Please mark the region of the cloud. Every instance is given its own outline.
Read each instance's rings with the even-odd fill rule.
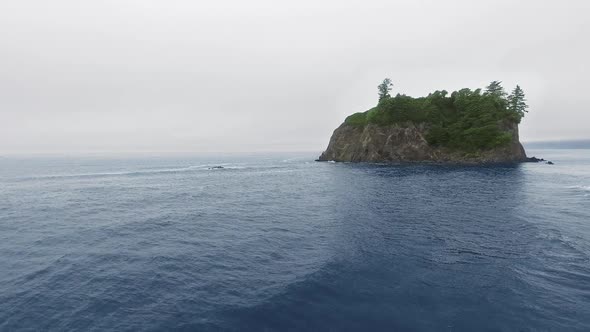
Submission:
[[[420,96],[433,90],[483,86],[491,80],[503,80],[508,89],[518,83],[526,89],[531,109],[521,128],[523,140],[585,137],[586,133],[589,73],[587,66],[590,5],[584,1],[444,1],[235,1],[213,2],[177,1],[23,1],[4,3],[0,12],[1,59],[0,66],[0,153],[59,151],[178,151],[323,150],[333,129],[349,114],[370,108],[376,103],[376,85],[385,75],[394,79],[395,91]]]

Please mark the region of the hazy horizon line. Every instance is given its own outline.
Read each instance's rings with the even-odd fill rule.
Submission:
[[[88,156],[121,155],[148,155],[152,156],[163,155],[181,155],[185,156],[190,155],[231,155],[264,154],[310,154],[315,153],[319,155],[326,147],[318,149],[274,149],[246,150],[220,150],[216,151],[194,150],[127,150],[123,151],[107,150],[88,150],[82,151],[78,150],[70,151],[42,151],[0,152],[0,157],[17,156],[71,156],[84,155]],[[588,138],[564,139],[534,140],[521,141],[525,148],[527,144],[545,144],[574,143],[581,143],[590,142],[590,137]]]

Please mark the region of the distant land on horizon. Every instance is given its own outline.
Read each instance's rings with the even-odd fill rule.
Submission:
[[[590,149],[590,139],[579,139],[575,140],[560,140],[542,141],[522,142],[526,149]]]

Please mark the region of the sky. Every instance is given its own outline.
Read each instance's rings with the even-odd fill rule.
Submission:
[[[485,87],[491,80],[501,80],[508,91],[518,83],[527,94],[530,111],[521,125],[521,141],[590,138],[590,65],[590,0],[495,0],[387,0],[299,0],[295,1],[255,0],[196,1],[192,0],[20,0],[0,2],[0,154],[28,153],[323,151],[332,133],[347,115],[372,108],[377,102],[377,85],[387,76],[394,82],[393,93],[421,96],[435,90]]]

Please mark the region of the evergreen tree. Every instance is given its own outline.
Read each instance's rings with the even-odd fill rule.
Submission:
[[[500,81],[492,81],[486,88],[485,94],[490,95],[496,96],[502,99],[506,98],[506,93],[501,84],[503,83]]]
[[[378,85],[378,87],[379,101],[380,101],[386,98],[390,98],[391,97],[389,93],[392,89],[393,85],[390,78],[385,78],[382,83]]]
[[[508,109],[516,114],[521,118],[528,112],[527,108],[530,107],[526,104],[526,100],[524,92],[518,84],[516,87],[508,98]]]

